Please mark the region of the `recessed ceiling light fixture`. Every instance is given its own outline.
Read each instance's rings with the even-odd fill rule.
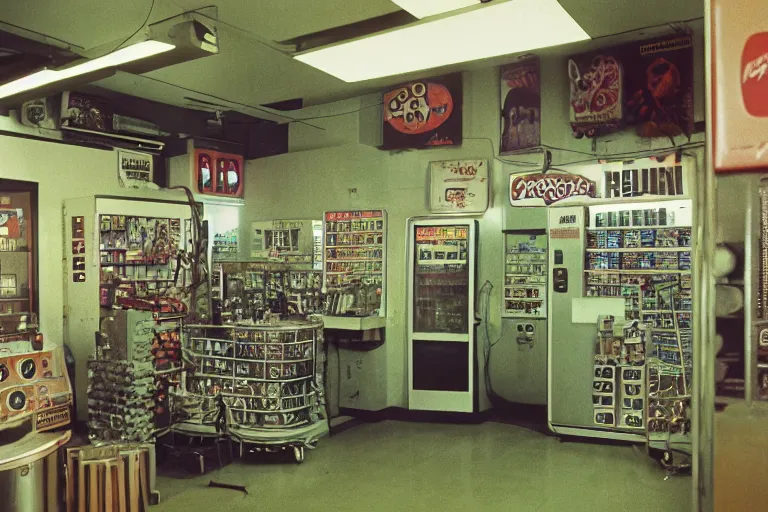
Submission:
[[[396,4],[414,16],[420,19],[427,17],[452,11],[481,3],[481,0],[391,0]]]
[[[294,58],[347,82],[356,82],[504,55],[523,52],[590,39],[590,37],[556,0],[511,0],[449,17],[426,22],[299,54]]]

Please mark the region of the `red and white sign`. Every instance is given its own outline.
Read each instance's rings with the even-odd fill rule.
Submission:
[[[742,56],[742,94],[746,110],[750,115],[758,117],[768,117],[768,31],[753,35],[747,40]]]
[[[713,0],[713,16],[712,23],[713,37],[714,159],[716,171],[721,172],[755,169],[768,169],[768,19],[765,15],[766,4],[764,0]]]

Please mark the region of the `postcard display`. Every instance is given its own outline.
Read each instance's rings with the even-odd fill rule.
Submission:
[[[547,286],[547,238],[545,233],[537,234],[525,234],[510,232],[505,234],[505,257],[504,302],[502,316],[507,317],[532,318],[545,318],[547,306],[546,290]]]
[[[325,212],[324,217],[324,244],[323,277],[327,292],[325,314],[335,316],[385,316],[386,270],[386,212],[382,210],[359,210],[349,211]]]
[[[184,358],[194,369],[184,374],[183,392],[175,397],[177,404],[174,410],[174,430],[191,435],[228,435],[240,443],[241,455],[245,445],[255,445],[272,449],[293,449],[297,462],[303,461],[305,446],[313,447],[317,440],[328,433],[328,420],[325,408],[323,370],[325,363],[323,345],[323,322],[311,316],[309,320],[288,320],[224,326],[186,325],[183,349]]]
[[[594,425],[615,427],[621,429],[646,429],[650,443],[690,434],[692,369],[691,217],[685,201],[662,203],[640,203],[589,208],[590,223],[586,233],[585,288],[587,297],[623,297],[625,301],[625,321],[620,321],[612,317],[600,317],[598,324],[593,386]]]

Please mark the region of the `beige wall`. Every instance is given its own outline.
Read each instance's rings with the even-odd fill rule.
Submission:
[[[427,215],[425,188],[428,164],[433,160],[468,158],[491,158],[493,197],[491,208],[480,219],[480,250],[478,287],[487,279],[495,286],[491,297],[489,329],[491,340],[502,339],[494,348],[490,366],[495,390],[503,396],[518,401],[534,401],[545,394],[546,355],[531,362],[527,374],[536,376],[536,388],[524,392],[530,395],[521,397],[515,369],[525,353],[520,352],[511,334],[510,321],[500,319],[502,279],[502,217],[508,203],[506,190],[508,173],[537,168],[541,155],[517,155],[503,158],[536,163],[522,167],[493,160],[500,130],[500,96],[497,67],[464,73],[464,142],[460,148],[396,152],[381,151],[361,144],[360,115],[353,111],[370,104],[370,97],[303,109],[301,118],[353,112],[345,115],[307,121],[321,129],[298,123],[290,124],[290,154],[248,161],[246,167],[246,205],[242,219],[243,244],[250,244],[248,229],[251,221],[284,218],[320,218],[324,210],[378,207],[386,209],[389,215],[386,343],[383,347],[364,357],[368,367],[373,369],[369,388],[371,408],[407,405],[406,287],[405,230],[407,217]],[[573,139],[568,124],[568,86],[565,57],[547,57],[542,60],[542,143],[552,146],[589,153],[593,151],[592,141]],[[593,148],[600,154],[628,152],[668,147],[671,141],[664,139],[644,140],[630,131],[602,137]],[[703,121],[703,36],[695,36],[696,120]],[[561,164],[588,159],[585,155],[554,150],[553,161]],[[485,334],[482,325],[478,332],[478,350],[481,354]],[[363,136],[367,128],[365,117],[370,111],[363,112]],[[376,376],[383,368],[387,379],[383,381]],[[350,188],[357,188],[357,197],[350,197]],[[693,141],[703,141],[703,134],[696,134]],[[689,142],[682,136],[675,144]],[[386,397],[379,396],[385,388]]]
[[[101,150],[0,135],[0,177],[10,179],[38,182],[39,289],[41,330],[48,342],[59,343],[64,340],[63,317],[65,296],[64,283],[70,274],[65,267],[65,259],[63,233],[63,200],[96,195],[110,195],[132,197],[158,197],[180,199],[184,196],[177,192],[147,192],[131,191],[119,186],[117,176],[117,151]],[[8,118],[0,117],[0,130],[17,131],[19,127]],[[92,342],[92,338],[78,342]],[[83,360],[77,364],[86,364]]]

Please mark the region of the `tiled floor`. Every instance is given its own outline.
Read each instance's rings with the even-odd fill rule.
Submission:
[[[153,511],[199,512],[204,511],[422,511],[548,511],[571,512],[589,511],[670,512],[691,510],[691,480],[690,476],[673,476],[666,480],[664,472],[638,447],[569,443],[515,426],[489,422],[479,425],[426,424],[388,421],[361,425],[320,441],[317,449],[307,452],[304,464],[259,460],[232,464],[219,471],[184,480],[158,477],[158,485],[163,501]],[[206,487],[211,480],[246,486],[250,494]]]

